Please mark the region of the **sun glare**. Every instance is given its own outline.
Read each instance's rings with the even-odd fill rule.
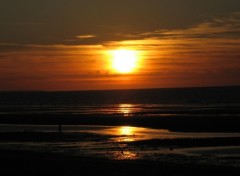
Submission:
[[[119,133],[121,135],[126,135],[127,136],[135,134],[134,133],[134,127],[124,126],[125,127],[121,127]]]
[[[113,61],[112,66],[117,72],[122,73],[128,73],[133,72],[137,65],[137,52],[133,50],[116,50],[114,51],[113,52]]]

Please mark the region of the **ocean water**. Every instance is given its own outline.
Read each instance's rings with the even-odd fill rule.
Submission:
[[[240,134],[240,87],[214,87],[210,88],[147,89],[139,90],[124,90],[90,91],[50,92],[45,91],[37,92],[0,92],[0,149],[15,150],[27,150],[41,152],[50,152],[78,156],[102,157],[112,159],[137,159],[158,160],[170,162],[189,162],[237,166],[240,167],[239,156],[240,146],[239,142]],[[58,132],[58,124],[61,124],[64,136],[59,141]]]
[[[232,108],[232,113],[240,107],[240,87],[214,87],[210,88],[189,88],[155,89],[129,90],[117,90],[95,91],[81,91],[59,92],[48,92],[44,91],[40,92],[30,92],[26,91],[18,92],[0,92],[0,113],[61,113],[84,114],[114,114],[118,113],[127,114],[156,114],[164,112],[179,112],[186,111],[189,109],[192,111],[196,110],[203,111],[207,109],[227,109]]]
[[[75,124],[86,125],[111,125],[109,126],[124,125],[157,128],[166,128],[170,130],[179,130],[202,131],[206,130],[221,131],[239,131],[238,123],[240,118],[240,87],[214,87],[210,88],[183,88],[161,89],[124,90],[90,91],[51,92],[44,91],[40,92],[0,92],[0,123],[19,123],[34,124],[36,123],[49,124],[59,123],[77,125]]]

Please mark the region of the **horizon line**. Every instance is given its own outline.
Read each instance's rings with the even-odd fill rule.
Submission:
[[[229,87],[235,88],[239,87],[240,89],[240,85],[220,85],[218,86],[193,86],[175,87],[159,87],[153,88],[155,87],[149,88],[131,88],[113,89],[92,89],[74,90],[0,90],[0,92],[77,92],[96,91],[116,91],[133,90],[146,90],[163,89],[189,89],[206,88],[231,88]]]

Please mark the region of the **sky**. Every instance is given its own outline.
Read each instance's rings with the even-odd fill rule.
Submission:
[[[49,0],[45,1],[39,0],[0,0],[0,90],[80,90],[113,89],[155,88],[168,87],[230,86],[235,85],[240,85],[240,0],[123,0]],[[113,58],[112,51],[119,50],[131,50],[137,53],[137,64],[133,71],[126,73],[121,73],[112,67]]]

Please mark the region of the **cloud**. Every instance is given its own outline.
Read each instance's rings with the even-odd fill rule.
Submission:
[[[75,36],[79,39],[83,39],[96,38],[98,36],[94,35],[88,34],[90,35],[83,35]]]
[[[115,41],[105,42],[105,47],[111,47],[115,48],[120,47],[125,47],[139,50],[142,54],[142,62],[145,67],[141,68],[142,77],[144,75],[150,78],[157,77],[160,81],[164,75],[170,80],[171,78],[175,77],[179,79],[187,79],[191,75],[192,79],[207,79],[209,84],[211,81],[218,80],[220,82],[222,77],[226,80],[233,80],[238,81],[237,77],[240,77],[239,72],[235,71],[230,74],[230,70],[240,70],[240,13],[234,13],[227,17],[223,18],[217,18],[204,22],[195,25],[184,29],[164,30],[158,30],[151,32],[135,34],[140,39],[134,39],[119,41]]]
[[[164,50],[173,48],[176,50],[181,49],[183,52],[188,46],[192,49],[199,50],[203,45],[207,46],[211,45],[211,49],[214,49],[222,47],[226,50],[233,48],[239,47],[240,33],[240,11],[232,14],[227,17],[221,18],[214,18],[211,20],[197,24],[188,28],[174,29],[169,30],[165,29],[161,29],[149,32],[127,35],[132,37],[125,40],[116,40],[103,42],[105,46],[109,47],[111,46],[115,47],[120,46],[135,47],[141,49],[145,49],[143,48],[149,49],[159,47]]]
[[[101,49],[102,47],[103,46],[99,44],[93,45],[76,45],[58,44],[51,44],[47,45],[41,44],[30,44],[12,43],[0,43],[0,55],[11,52],[11,53],[18,52],[26,52],[28,53],[34,51],[45,51],[43,52],[52,51],[59,51],[59,52],[63,51],[78,50],[79,52],[84,50],[86,51],[92,49]]]
[[[126,79],[133,80],[126,84],[134,86],[134,84],[151,87],[191,85],[232,84],[239,83],[240,73],[240,13],[234,13],[227,17],[223,18],[214,18],[187,28],[175,29],[162,29],[141,33],[112,33],[101,35],[96,35],[92,34],[86,35],[79,35],[72,38],[73,41],[51,44],[36,44],[6,43],[0,43],[0,79],[5,81],[9,80],[9,85],[15,82],[20,85],[21,81],[17,82],[17,80],[28,81],[40,81],[39,85],[44,85],[44,82],[60,82],[62,86],[66,82],[71,82],[73,87],[75,85],[93,85],[97,86],[111,84],[111,86],[117,86],[120,79]],[[109,50],[115,49],[119,47],[138,50],[141,63],[136,74],[130,75],[123,77],[113,72],[109,66],[109,58],[103,53]]]
[[[238,38],[240,37],[240,13],[234,13],[229,16],[230,17],[220,18],[215,18],[206,22],[200,23],[194,26],[188,28],[169,30],[164,30],[162,29],[151,32],[144,33],[140,34],[139,35],[146,38],[161,38],[159,39],[166,38],[217,38],[221,37],[226,38],[226,37],[231,38],[229,37]]]

